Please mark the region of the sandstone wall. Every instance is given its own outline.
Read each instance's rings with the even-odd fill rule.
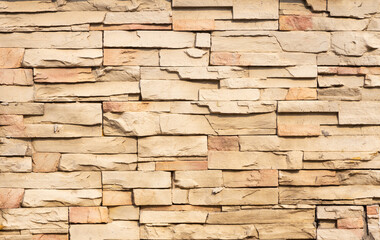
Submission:
[[[71,0],[2,1],[0,8],[0,240],[107,240],[146,239],[157,240],[180,239],[307,239],[329,240],[380,239],[379,215],[380,187],[380,0]]]

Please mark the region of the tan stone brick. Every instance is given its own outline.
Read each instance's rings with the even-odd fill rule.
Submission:
[[[139,188],[170,188],[171,182],[171,174],[168,172],[158,171],[154,172],[142,171],[110,171],[106,172],[103,172],[102,176],[103,178],[103,189],[113,189],[120,188],[124,189]]]
[[[195,188],[218,187],[222,187],[223,184],[222,171],[214,170],[206,170],[202,171],[179,171],[175,172],[174,176],[175,185],[181,188]]]
[[[0,48],[0,68],[17,68],[21,67],[21,64],[23,60],[25,50],[22,48]]]
[[[307,125],[303,125],[301,126],[297,124],[286,124],[280,123],[282,124],[278,124],[277,132],[278,136],[317,136],[321,135],[321,130],[319,124]]]
[[[306,88],[290,88],[286,96],[285,100],[316,100],[317,98],[317,91],[316,89]]]
[[[149,50],[129,49],[104,49],[104,65],[107,66],[128,65],[149,66],[159,66],[159,57],[158,50]]]
[[[32,168],[32,161],[30,157],[0,157],[0,171],[3,172],[31,172]]]
[[[33,163],[33,172],[54,172],[58,170],[58,165],[61,157],[61,153],[35,153],[32,155]]]
[[[106,112],[120,113],[123,112],[170,112],[170,106],[171,104],[167,102],[103,102],[103,111]]]
[[[169,189],[160,190],[158,189],[135,189],[134,188],[133,193],[134,204],[138,206],[145,205],[172,205],[171,194],[171,190]]]
[[[337,222],[337,228],[342,229],[360,229],[364,227],[364,225],[363,218],[361,217],[359,218],[350,218],[338,219]]]
[[[147,223],[157,223],[155,224],[164,223],[205,223],[206,221],[207,216],[208,212],[196,211],[152,211],[142,210],[140,214],[140,223],[146,224]]]
[[[278,170],[267,170],[263,170],[241,171],[223,171],[223,182],[225,187],[267,187],[274,186],[274,187],[278,186]]]
[[[65,83],[88,82],[95,82],[96,80],[92,72],[91,68],[70,68],[66,69],[58,68],[53,68],[45,69],[41,68],[38,68],[34,69],[34,81],[40,83]]]
[[[109,218],[113,220],[139,220],[139,207],[131,206],[119,206],[117,207],[109,207]]]
[[[132,205],[132,194],[131,192],[121,191],[103,191],[103,196],[102,205],[105,206],[109,206],[128,205]]]
[[[24,196],[24,189],[18,188],[0,188],[0,209],[9,208],[19,208]]]
[[[195,48],[190,48],[186,49],[179,49],[181,50],[173,49],[164,49],[160,50],[159,57],[160,55],[160,66],[208,66],[209,64],[209,51],[199,49]]]
[[[258,0],[234,0],[233,3],[233,18],[236,19],[278,19],[278,14],[279,2],[275,0],[264,1]]]
[[[104,20],[104,24],[124,24],[128,23],[151,24],[170,24],[171,22],[171,18],[169,14],[169,12],[163,11],[148,11],[146,12],[108,12]]]
[[[33,71],[30,69],[1,69],[0,67],[0,85],[33,85]]]
[[[175,161],[171,162],[156,162],[155,169],[157,171],[192,171],[196,170],[199,171],[203,170],[207,170],[208,166],[208,162],[206,161]]]
[[[43,115],[44,111],[44,104],[42,103],[7,103],[9,104],[0,105],[0,114],[23,115]]]
[[[208,136],[208,150],[219,151],[238,151],[239,149],[238,137],[234,136]]]
[[[109,221],[108,214],[108,209],[105,207],[70,207],[69,210],[69,222],[72,223],[106,223]]]
[[[137,164],[137,154],[117,154],[111,155],[79,154],[63,154],[60,161],[59,166],[59,171],[87,171],[110,170],[117,170],[121,171],[132,170],[136,170]]]
[[[82,224],[74,225],[70,226],[70,239],[77,240],[81,240],[88,239],[86,240],[95,239],[111,239],[120,238],[121,235],[125,239],[139,239],[139,229],[138,222],[134,221],[114,221],[106,224]]]

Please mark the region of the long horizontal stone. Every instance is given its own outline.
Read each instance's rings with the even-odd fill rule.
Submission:
[[[69,222],[72,223],[106,223],[109,221],[108,214],[108,208],[106,207],[70,207],[69,210]]]
[[[337,102],[323,101],[281,101],[279,102],[278,103],[278,112],[287,112],[291,113],[298,112],[306,112],[310,113],[317,112],[339,112],[339,103]]]
[[[318,74],[317,67],[316,65],[297,65],[299,66],[283,67],[253,67],[249,69],[249,77],[260,78],[316,78]]]
[[[261,0],[234,0],[233,3],[233,19],[278,19],[279,11],[278,12],[279,7],[279,3],[275,0],[259,1]]]
[[[188,66],[205,67],[209,65],[209,51],[196,48],[190,48],[186,49],[164,49],[160,50],[159,56],[160,58],[160,66],[176,67],[177,66],[181,67]]]
[[[0,114],[15,115],[43,115],[44,111],[44,104],[42,103],[10,103],[6,104],[0,104]]]
[[[110,49],[106,48],[104,51],[104,60],[103,65],[108,66],[128,65],[131,66],[135,65],[138,66],[159,66],[159,54],[158,50],[134,49]]]
[[[119,206],[117,207],[109,207],[109,218],[113,220],[139,220],[139,213],[140,215],[139,207],[131,206]]]
[[[47,207],[70,206],[95,206],[100,205],[102,198],[102,189],[86,189],[82,190],[26,190],[25,193],[22,205],[24,207]]]
[[[145,101],[147,102],[141,101],[137,102],[103,102],[103,110],[105,113],[110,112],[114,113],[131,112],[170,112],[172,103],[168,102],[153,102]]]
[[[67,48],[71,49],[80,48],[102,48],[102,32],[98,31],[93,31],[89,32],[42,32],[24,33],[20,33],[0,34],[0,47],[7,47],[40,48]],[[1,16],[0,21],[1,23]]]
[[[223,171],[223,180],[224,186],[229,187],[269,187],[273,186],[274,187],[278,186],[278,170],[253,170],[251,171]]]
[[[189,192],[189,203],[192,205],[259,205],[278,204],[278,190],[275,188],[232,188],[234,189],[225,188],[218,191],[211,188],[202,188],[200,189],[191,189]]]
[[[209,169],[226,169],[237,170],[260,169],[298,169],[302,168],[302,160],[303,156],[302,152],[291,152],[287,153],[275,152],[274,153],[268,152],[246,152],[224,151],[210,151],[208,157]]]
[[[240,136],[240,143],[241,151],[288,151],[292,150],[315,151],[337,152],[338,151],[376,151],[380,146],[380,138],[377,136],[322,136],[314,138],[291,138],[272,136]]]
[[[0,187],[25,188],[35,188],[58,189],[71,189],[94,188],[101,188],[101,177],[99,172],[85,172],[65,173],[61,173],[55,172],[57,173],[0,173]]]
[[[203,136],[154,136],[152,137],[140,138],[138,144],[138,149],[139,157],[143,157],[178,156],[207,156],[207,137]]]
[[[34,71],[34,82],[39,83],[65,83],[88,82],[94,82],[96,81],[95,77],[92,73],[92,72],[91,68],[69,68],[65,69],[59,68],[47,68],[49,69],[41,68],[35,68]]]
[[[317,81],[314,79],[304,79],[282,78],[270,78],[264,77],[266,78],[230,78],[224,79],[220,81],[221,86],[231,89],[239,89],[243,88],[247,89],[254,88],[282,88],[305,87],[317,87]],[[254,90],[256,89],[251,89]]]
[[[204,101],[195,103],[199,106],[206,107],[206,105],[211,113],[226,114],[242,114],[261,113],[265,113],[274,112],[277,107],[277,103],[273,101]]]
[[[127,189],[134,188],[170,188],[171,184],[171,174],[168,172],[158,171],[154,172],[136,171],[110,171],[108,172],[103,172],[103,183],[104,188],[110,189],[117,188]]]
[[[137,152],[136,139],[124,137],[100,137],[96,138],[89,138],[71,139],[61,140],[57,139],[53,140],[46,140],[42,139],[33,141],[33,146],[36,151],[41,152],[50,152],[73,153],[133,153]]]
[[[202,188],[221,187],[223,184],[222,171],[214,170],[207,170],[203,171],[176,171],[174,177],[175,185],[181,188]]]
[[[52,104],[48,103],[44,105],[44,115],[40,116],[33,116],[24,118],[24,123],[30,123],[34,124],[39,123],[62,123],[67,124],[90,125],[96,125],[102,123],[102,116],[101,105],[96,103],[56,103]]]
[[[206,117],[201,115],[196,115],[174,114],[160,114],[160,129],[163,134],[168,134],[172,135],[177,134],[183,135],[198,134],[214,134],[215,132]]]
[[[30,69],[1,69],[0,67],[0,85],[33,85],[33,71]]]
[[[103,53],[102,49],[79,49],[75,50],[63,49],[25,49],[25,55],[23,61],[23,66],[30,67],[67,67],[90,66],[98,66],[102,65]]]
[[[35,229],[33,230],[55,231],[59,231],[68,232],[68,208],[60,207],[58,208],[28,208],[4,209],[0,210],[1,214],[0,219],[0,223],[3,227],[4,230],[28,230]]]
[[[122,171],[132,170],[136,170],[137,164],[137,155],[133,154],[127,154],[105,155],[83,154],[63,154],[60,159],[59,166],[60,171],[89,171],[104,170],[113,171],[117,170]]]
[[[0,172],[31,172],[32,170],[32,159],[29,157],[0,157]]]
[[[155,205],[153,206],[160,205],[172,205],[172,190],[170,189],[134,189],[133,192],[134,204],[138,206]]]
[[[133,240],[135,239],[139,239],[139,227],[137,221],[115,221],[105,224],[86,224],[70,225],[70,239],[77,240],[81,240],[104,239],[116,239],[121,237],[121,236],[125,239],[129,239]]]
[[[339,124],[360,125],[375,125],[379,123],[380,119],[380,105],[378,102],[370,101],[363,101],[359,102],[351,102],[353,103],[344,102],[340,103],[339,114]]]
[[[338,2],[331,2],[328,6],[327,10],[329,11],[331,16],[340,16],[347,17],[360,18],[369,17],[371,14],[376,13],[377,7],[378,9],[379,3],[375,0],[370,0],[364,1],[362,0],[358,2],[349,2],[345,3],[337,1]]]
[[[160,31],[159,31],[105,31],[104,36],[104,47],[115,47],[138,48],[182,48],[193,47],[195,42],[195,34],[187,32]]]
[[[0,101],[3,102],[11,102],[9,103],[16,102],[30,102],[34,100],[34,90],[32,86],[10,86],[0,85]]]
[[[129,23],[150,24],[171,24],[171,18],[169,14],[169,12],[163,11],[149,11],[145,12],[108,12],[104,20],[104,24],[125,24]]]
[[[212,100],[210,101],[216,100],[229,101],[240,100],[244,100],[248,101],[251,100],[258,100],[260,97],[260,93],[258,89],[200,89],[199,92],[199,100]]]
[[[140,218],[140,223],[144,224],[149,223],[158,223],[156,224],[163,223],[204,223],[206,222],[207,214],[209,213],[202,211],[141,211]]]

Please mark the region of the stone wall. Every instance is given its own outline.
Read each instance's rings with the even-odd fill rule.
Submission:
[[[108,240],[145,239],[158,240],[181,239],[309,239],[328,240],[380,239],[379,216],[380,190],[380,0],[70,0],[2,1],[0,8],[0,240]]]

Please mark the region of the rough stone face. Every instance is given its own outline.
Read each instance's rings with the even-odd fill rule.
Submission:
[[[137,206],[148,205],[172,205],[171,194],[171,190],[169,189],[160,190],[144,189],[134,189],[133,192],[134,202]]]
[[[119,187],[123,189],[138,188],[169,188],[171,183],[170,173],[166,172],[162,172],[132,171],[124,171],[126,172],[118,171],[103,172],[103,183],[105,187],[109,189],[113,189]]]
[[[69,210],[69,222],[72,223],[106,223],[109,221],[108,214],[108,209],[105,207],[70,207]]]
[[[137,65],[142,66],[159,66],[159,58],[157,50],[149,50],[127,49],[104,49],[104,65],[107,66],[130,65],[129,66]]]
[[[175,180],[175,185],[181,188],[195,188],[220,187],[223,185],[222,172],[217,170],[213,170],[207,171],[178,171],[175,173],[174,182]]]
[[[57,153],[35,153],[32,155],[33,163],[33,172],[53,172],[57,171],[59,162],[61,158],[61,154]]]
[[[83,154],[63,154],[59,162],[59,169],[62,171],[87,171],[106,170],[110,171],[111,170],[135,170],[137,166],[137,156],[134,154],[117,154],[113,155]]]
[[[32,85],[33,83],[33,74],[32,70],[28,69],[0,69],[0,85]]]
[[[23,199],[24,195],[24,189],[20,189],[16,188],[12,189],[13,188],[0,188],[0,209],[11,208],[19,208]]]
[[[102,205],[107,206],[129,205],[133,204],[132,203],[132,194],[131,192],[121,191],[103,191],[103,196]]]
[[[0,68],[17,68],[21,67],[21,64],[23,60],[25,50],[22,48],[0,48]]]
[[[90,240],[91,239],[113,239],[118,238],[121,236],[126,239],[139,239],[139,227],[137,222],[133,221],[114,221],[106,224],[84,224],[72,225],[70,228],[70,237],[75,240],[84,239]]]
[[[140,222],[145,224],[148,223],[158,223],[156,224],[163,223],[204,223],[206,222],[207,212],[199,211],[141,211],[140,220]]]
[[[278,186],[278,174],[277,170],[271,170],[263,170],[241,171],[223,171],[223,180],[224,186],[229,187],[255,187],[264,186],[268,187],[271,186],[275,187]]]

